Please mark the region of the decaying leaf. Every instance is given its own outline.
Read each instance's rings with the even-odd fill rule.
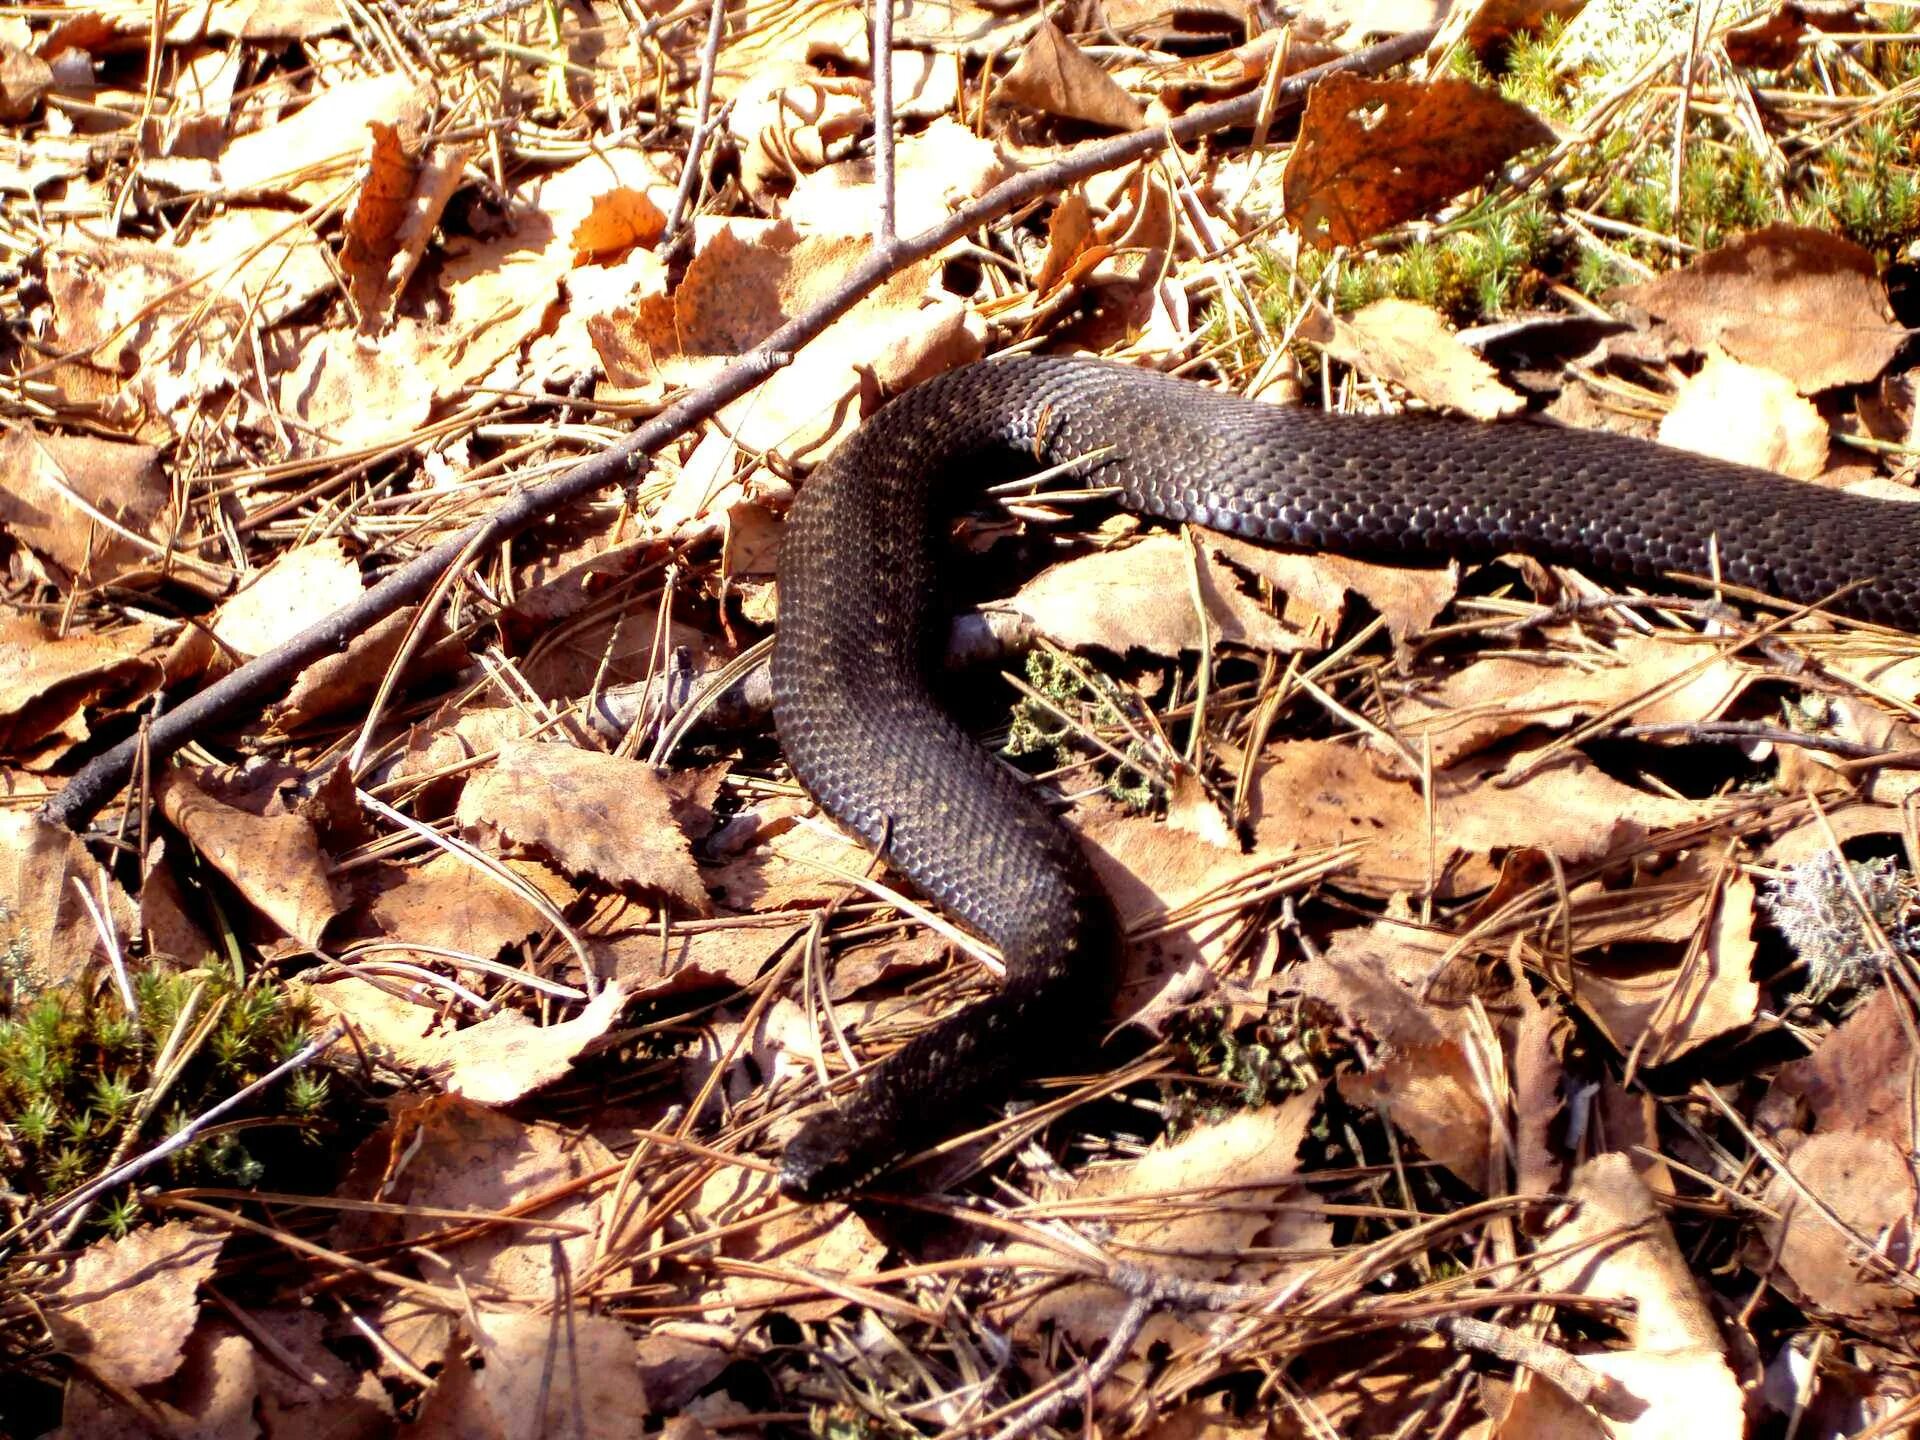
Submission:
[[[1442,79],[1422,83],[1368,80],[1344,74],[1332,76],[1314,89],[1285,176],[1288,216],[1304,237],[1323,248],[1361,243],[1386,227],[1415,216],[1485,178],[1490,170],[1524,149],[1553,140],[1553,132],[1526,109],[1465,81]]]
[[[1884,285],[1869,253],[1844,238],[1802,226],[1774,225],[1759,228],[1700,257],[1687,268],[1614,293],[1660,318],[1688,348],[1702,352],[1715,345],[1733,358],[1786,376],[1802,395],[1876,378],[1906,339],[1906,331],[1893,320]]]

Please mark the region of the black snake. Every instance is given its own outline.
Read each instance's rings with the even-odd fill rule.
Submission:
[[[927,677],[930,647],[946,635],[938,581],[941,519],[994,478],[1093,456],[1091,477],[1131,510],[1286,545],[1386,558],[1480,560],[1515,551],[1629,578],[1709,574],[1795,602],[1817,602],[1906,629],[1920,629],[1920,506],[1868,499],[1616,435],[1528,424],[1486,425],[1431,416],[1358,417],[1271,406],[1161,375],[1082,359],[1037,357],[976,364],[921,385],[888,404],[811,476],[789,516],[781,550],[773,686],[776,729],[791,766],[824,809],[876,847],[923,894],[1000,948],[1008,975],[1000,992],[941,1021],[881,1062],[847,1104],[814,1115],[784,1152],[781,1183],[790,1195],[817,1200],[854,1191],[917,1148],[955,1133],[982,1102],[999,1098],[1098,1016],[1119,937],[1112,911],[1073,837],[1019,778],[975,743],[932,697]]]

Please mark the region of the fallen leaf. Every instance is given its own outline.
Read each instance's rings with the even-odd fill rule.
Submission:
[[[1347,318],[1336,317],[1317,305],[1309,310],[1298,331],[1302,338],[1323,346],[1334,359],[1353,365],[1365,373],[1396,384],[1419,399],[1486,421],[1510,417],[1524,409],[1524,399],[1501,382],[1492,366],[1460,342],[1437,312],[1426,306],[1392,298],[1375,301]]]
[[[88,853],[81,838],[63,827],[46,823],[28,810],[17,806],[0,808],[0,943],[23,991],[32,994],[81,980],[100,952],[100,933],[74,885],[85,885],[88,894],[97,896],[103,868]],[[132,931],[131,906],[119,884],[109,879],[108,922],[122,943]]]
[[[172,514],[171,489],[160,464],[160,452],[149,446],[111,442],[94,436],[45,434],[22,424],[0,432],[0,522],[9,533],[70,573],[94,584],[107,584],[129,571],[158,564],[167,549]]]
[[[1621,724],[1693,723],[1721,718],[1752,682],[1751,668],[1696,640],[1671,634],[1647,636],[1628,634],[1618,637],[1610,653],[1590,647],[1576,666],[1557,656],[1495,655],[1454,668],[1395,699],[1390,712],[1392,730],[1414,751],[1443,768],[1531,730],[1563,731],[1595,715],[1614,715]]]
[[[168,770],[157,787],[161,813],[214,869],[231,881],[245,899],[289,936],[310,947],[317,947],[328,923],[344,906],[331,881],[329,861],[322,851],[311,822],[295,814],[259,812],[239,807],[202,787],[212,776],[178,768]]]
[[[358,564],[349,557],[342,541],[327,540],[285,550],[221,607],[210,626],[220,642],[246,659],[262,655],[359,597],[364,587]]]
[[[1256,784],[1253,803],[1257,843],[1320,847],[1367,841],[1367,849],[1339,877],[1340,888],[1379,897],[1398,892],[1457,896],[1485,889],[1496,878],[1495,853],[1529,845],[1549,851],[1571,866],[1583,866],[1634,850],[1655,830],[1685,823],[1710,811],[1707,805],[1641,792],[1614,780],[1577,754],[1518,783],[1495,783],[1528,765],[1524,752],[1507,762],[1478,756],[1433,774],[1431,811],[1414,784],[1381,776],[1354,745],[1335,741],[1298,741],[1280,746]]]
[[[0,751],[16,755],[25,753],[49,738],[59,735],[89,707],[99,703],[130,705],[159,687],[163,677],[152,651],[159,634],[156,626],[136,625],[102,634],[94,633],[57,637],[28,616],[0,615]]]
[[[628,1328],[619,1319],[585,1312],[474,1311],[466,1312],[475,1355],[471,1364],[454,1356],[421,1406],[419,1417],[406,1431],[418,1440],[515,1440],[527,1434],[565,1435],[574,1440],[624,1440],[650,1414]]]
[[[503,1009],[486,1019],[458,1030],[444,1028],[439,1010],[399,999],[355,977],[313,983],[304,991],[324,1018],[338,1017],[352,1023],[367,1055],[406,1071],[428,1073],[437,1079],[444,1091],[490,1107],[510,1104],[568,1073],[577,1058],[604,1035],[621,1014],[628,997],[619,984],[608,984],[572,1018],[543,1026],[515,1010]]]
[[[1911,1322],[1907,1315],[1886,1312],[1911,1312],[1920,1296],[1914,1277],[1920,1216],[1914,1167],[1906,1153],[1884,1137],[1838,1129],[1809,1136],[1784,1157],[1792,1178],[1775,1173],[1762,1200],[1781,1220],[1765,1228],[1767,1242],[1783,1272],[1811,1304],[1871,1328],[1905,1330]]]
[[[1537,1283],[1543,1289],[1626,1303],[1619,1323],[1629,1341],[1628,1349],[1576,1352],[1581,1364],[1620,1383],[1644,1407],[1633,1420],[1607,1420],[1604,1433],[1627,1440],[1672,1440],[1678,1436],[1738,1438],[1746,1433],[1744,1397],[1724,1354],[1720,1333],[1667,1223],[1626,1157],[1613,1153],[1589,1160],[1576,1171],[1566,1194],[1575,1203],[1566,1217],[1540,1238],[1538,1251],[1553,1258],[1542,1264]]]
[[[1049,21],[1044,19],[1015,61],[1000,79],[995,96],[1040,112],[1116,130],[1136,129],[1145,121],[1144,109],[1097,64],[1087,57]]]
[[[1298,1151],[1323,1097],[1316,1089],[1290,1096],[1276,1106],[1239,1112],[1218,1123],[1197,1127],[1173,1143],[1126,1164],[1102,1167],[1075,1187],[1071,1198],[1075,1208],[1096,1206],[1108,1216],[1106,1243],[1125,1253],[1152,1256],[1155,1272],[1186,1280],[1272,1285],[1312,1263],[1308,1260],[1255,1258],[1249,1251],[1311,1252],[1332,1247],[1333,1229],[1329,1219],[1280,1202],[1299,1198]],[[1062,1327],[1084,1346],[1095,1347],[1115,1330],[1131,1299],[1115,1287],[1095,1280],[1079,1280],[1047,1291],[1013,1311],[1014,1334],[1031,1338],[1049,1324]],[[1165,1314],[1143,1332],[1135,1348],[1193,1338],[1200,1332],[1194,1322]],[[1019,1241],[1006,1249],[1005,1262],[1017,1266],[1044,1266],[1056,1258],[1050,1249]],[[1215,1204],[1214,1191],[1230,1187],[1232,1204]]]
[[[1339,72],[1313,88],[1284,176],[1287,215],[1304,238],[1323,249],[1362,243],[1385,228],[1426,213],[1433,206],[1484,180],[1490,171],[1522,150],[1554,140],[1553,131],[1523,107],[1463,80],[1370,80]]]
[[[1686,345],[1702,353],[1715,345],[1733,358],[1786,376],[1801,395],[1876,379],[1907,339],[1907,331],[1896,322],[1873,256],[1850,241],[1822,230],[1774,224],[1741,236],[1696,259],[1688,268],[1610,292],[1606,298],[1635,304],[1663,320]]]
[[[95,1241],[75,1259],[70,1270],[50,1289],[43,1310],[61,1352],[83,1360],[90,1370],[129,1390],[165,1381],[180,1366],[183,1349],[198,1319],[198,1285],[211,1277],[226,1235],[193,1222],[173,1221],[135,1230],[121,1238]]]
[[[1827,424],[1813,404],[1801,396],[1787,378],[1771,370],[1733,360],[1717,349],[1709,349],[1702,368],[1678,387],[1672,407],[1659,426],[1658,439],[1671,446],[1804,479],[1818,475],[1826,466],[1829,440]]]
[[[655,771],[642,763],[564,744],[516,740],[506,744],[494,766],[469,780],[461,796],[456,818],[470,831],[486,829],[515,844],[539,850],[572,874],[588,874],[615,885],[632,886],[668,897],[694,914],[710,914],[711,903],[686,837],[674,819],[672,795]]]

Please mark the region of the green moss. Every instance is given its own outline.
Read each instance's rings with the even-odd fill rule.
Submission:
[[[306,1041],[306,1014],[277,985],[261,982],[238,985],[222,967],[172,975],[146,969],[133,978],[137,1011],[130,1015],[113,989],[88,998],[71,989],[47,993],[0,1019],[0,1125],[10,1144],[0,1145],[0,1184],[31,1201],[53,1198],[91,1180],[116,1158],[150,1147],[296,1052]],[[267,1166],[255,1147],[280,1148],[291,1130],[309,1138],[325,1123],[331,1094],[326,1075],[305,1070],[263,1093],[234,1115],[241,1128],[219,1132],[169,1159],[173,1182],[258,1184]],[[165,1121],[145,1117],[155,1062],[173,1037]],[[120,1234],[133,1220],[138,1203],[130,1197],[101,1206],[92,1224]],[[186,1045],[201,1023],[211,1026],[198,1048]]]
[[[1084,663],[1045,648],[1036,648],[1026,656],[1027,682],[1047,703],[1024,697],[1016,703],[1004,752],[1011,757],[1043,756],[1049,768],[1063,768],[1085,757],[1075,729],[1060,720],[1060,714],[1079,716],[1091,729],[1123,732],[1127,695],[1113,680]],[[1141,812],[1156,807],[1163,797],[1140,743],[1130,740],[1118,748],[1131,764],[1101,761],[1107,792],[1122,804]]]

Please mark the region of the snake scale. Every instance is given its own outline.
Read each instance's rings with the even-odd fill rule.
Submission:
[[[1514,551],[1632,579],[1708,574],[1797,603],[1824,602],[1864,619],[1920,630],[1920,506],[1869,499],[1620,436],[1527,423],[1488,425],[1433,416],[1362,417],[1276,407],[1152,372],[1068,357],[1029,357],[969,365],[907,391],[866,423],[806,482],[787,521],[779,565],[780,615],[772,671],[776,732],[793,769],[823,808],[877,849],[920,893],[1002,950],[1007,976],[999,992],[938,1022],[878,1064],[846,1104],[817,1111],[784,1151],[780,1180],[788,1194],[814,1201],[854,1192],[921,1146],[947,1138],[1088,1027],[1101,1008],[1119,940],[1114,914],[1074,838],[1021,779],[977,744],[934,699],[927,673],[946,631],[939,562],[944,519],[991,480],[1092,456],[1088,482],[1113,488],[1127,509],[1283,545],[1389,559],[1487,559]]]

